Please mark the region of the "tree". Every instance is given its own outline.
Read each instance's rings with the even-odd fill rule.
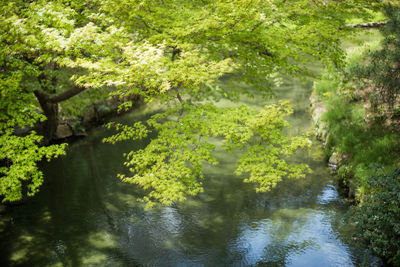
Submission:
[[[400,94],[400,4],[390,4],[385,6],[385,13],[389,20],[387,24],[382,28],[382,32],[384,39],[381,44],[381,48],[375,51],[370,51],[365,56],[367,59],[365,64],[360,63],[356,65],[350,70],[350,74],[360,80],[375,87],[379,97],[378,97],[376,105],[381,104],[388,104],[390,112],[393,108]]]
[[[95,8],[82,9],[87,6],[71,1],[39,1],[31,2],[10,0],[12,1],[3,1],[1,8],[2,12],[1,31],[2,42],[1,47],[2,67],[2,75],[6,78],[11,78],[18,74],[21,93],[25,94],[31,104],[37,102],[46,118],[43,127],[40,132],[44,137],[46,141],[50,141],[54,136],[58,123],[59,104],[89,89],[104,87],[98,86],[80,85],[79,78],[83,75],[88,74],[88,66],[78,63],[94,56],[99,60],[119,54],[112,51],[118,48],[114,43],[115,38],[119,38],[121,43],[125,41],[117,34],[121,32],[109,25],[105,26],[92,18]],[[111,43],[104,47],[104,42]]]
[[[257,113],[246,108],[230,109],[219,109],[211,103],[223,97],[234,99],[243,92],[236,88],[222,90],[215,84],[222,75],[232,75],[268,95],[272,84],[270,78],[279,71],[294,75],[308,74],[303,63],[317,60],[341,64],[343,58],[339,40],[351,30],[343,26],[346,18],[352,14],[360,15],[380,1],[320,1],[298,0],[294,1],[274,0],[269,1],[253,0],[195,1],[169,0],[155,1],[141,0],[94,0],[90,1],[62,0],[28,2],[21,0],[9,0],[2,3],[1,35],[2,43],[0,50],[2,61],[1,69],[4,79],[14,84],[22,103],[17,107],[5,97],[9,89],[5,83],[1,90],[5,117],[0,121],[4,122],[29,110],[29,117],[7,125],[8,136],[12,137],[14,128],[33,124],[46,117],[43,135],[50,139],[57,123],[58,104],[87,90],[110,90],[112,95],[123,98],[133,94],[140,95],[149,101],[155,99],[176,104],[165,113],[157,115],[145,124],[136,124],[132,127],[116,125],[126,130],[112,140],[129,137],[136,139],[153,130],[159,135],[144,152],[130,153],[134,172],[147,177],[147,168],[162,169],[169,172],[159,177],[160,187],[151,181],[147,184],[130,179],[153,191],[149,198],[167,203],[201,191],[201,162],[206,161],[213,162],[207,136],[224,136],[228,149],[247,146],[248,155],[239,162],[238,172],[251,172],[249,180],[258,183],[261,191],[267,190],[286,174],[296,175],[305,170],[304,166],[295,167],[280,159],[280,155],[289,155],[308,143],[305,138],[285,138],[280,132],[285,124],[282,117],[291,111],[287,105],[269,107]],[[3,175],[18,181],[23,178],[6,174],[10,167],[4,167]],[[137,165],[136,158],[149,159],[148,165]],[[40,138],[29,137],[34,149]],[[37,115],[35,108],[38,102],[44,116]],[[161,151],[167,152],[154,161],[149,160]],[[15,113],[9,113],[7,106],[16,107]],[[16,163],[9,157],[3,156],[12,165]],[[264,146],[255,144],[255,135]],[[177,115],[175,122],[169,120]],[[42,157],[37,155],[35,162]],[[122,108],[130,105],[126,102]]]
[[[139,122],[132,126],[109,124],[122,131],[115,135],[104,140],[111,143],[123,140],[132,139],[136,140],[147,136],[152,130],[158,134],[145,149],[130,152],[125,163],[133,173],[133,177],[119,176],[124,181],[139,185],[150,192],[142,199],[152,206],[156,201],[167,205],[177,201],[182,201],[189,195],[194,195],[203,191],[201,179],[203,178],[202,167],[203,163],[218,164],[211,152],[216,148],[210,141],[210,137],[222,137],[224,141],[224,147],[228,152],[240,148],[245,152],[238,161],[236,174],[249,173],[249,177],[244,180],[258,185],[257,191],[266,192],[276,185],[285,176],[292,178],[304,177],[304,172],[309,171],[308,165],[302,164],[295,165],[287,162],[286,158],[291,155],[299,148],[303,148],[311,145],[311,141],[304,137],[286,137],[281,131],[289,125],[283,118],[292,112],[288,104],[283,103],[279,105],[274,105],[266,106],[264,110],[257,112],[243,105],[238,108],[219,108],[211,104],[186,105],[184,113],[175,120],[166,120],[168,116],[180,110],[173,110],[153,116],[145,125]]]
[[[88,79],[82,85],[81,78],[90,75],[90,70],[96,68],[96,64],[89,64],[88,60],[103,64],[101,71],[107,72],[106,63],[122,56],[121,47],[128,49],[130,40],[128,34],[117,28],[101,14],[95,13],[96,9],[79,1],[39,1],[5,0],[0,5],[0,78],[0,135],[0,196],[4,196],[3,201],[12,201],[20,199],[25,191],[29,196],[34,194],[43,181],[43,177],[36,164],[43,158],[49,159],[63,154],[65,145],[49,145],[58,124],[59,103],[90,90],[101,90],[108,89],[114,85],[106,82],[89,84]]]
[[[130,152],[125,163],[130,169],[132,176],[120,175],[121,180],[139,185],[148,193],[143,199],[150,206],[157,202],[168,204],[183,200],[189,195],[195,195],[202,191],[202,162],[217,163],[210,152],[215,148],[209,141],[209,137],[222,136],[226,150],[241,149],[245,151],[238,163],[236,173],[250,175],[244,181],[256,183],[258,191],[267,191],[285,176],[300,177],[309,169],[304,165],[293,166],[285,159],[299,148],[307,147],[309,143],[305,137],[286,138],[281,132],[286,124],[283,118],[291,110],[287,105],[269,106],[258,113],[245,107],[223,109],[216,106],[211,102],[224,97],[233,99],[242,93],[235,88],[222,92],[215,84],[219,77],[229,74],[251,85],[256,89],[266,94],[270,94],[271,78],[278,71],[294,75],[309,74],[303,63],[317,60],[342,64],[340,41],[351,29],[344,27],[346,18],[352,13],[362,14],[375,1],[267,1],[128,1],[104,1],[104,10],[119,18],[120,25],[153,45],[163,44],[165,64],[156,66],[160,74],[154,90],[143,91],[140,85],[135,93],[143,93],[149,100],[159,96],[164,100],[178,104],[163,114],[157,114],[145,123],[137,123],[132,126],[112,125],[122,132],[104,141],[112,142],[129,139],[136,140],[147,136],[150,131],[158,134],[145,149]],[[117,93],[124,94],[133,89],[122,88]]]

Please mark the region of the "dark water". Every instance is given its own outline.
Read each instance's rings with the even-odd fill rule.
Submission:
[[[44,166],[46,181],[39,194],[23,205],[14,207],[10,214],[2,216],[1,225],[2,232],[0,243],[1,266],[232,266],[350,266],[357,265],[360,253],[344,242],[343,234],[337,230],[343,225],[343,214],[348,208],[338,194],[335,183],[323,161],[321,148],[317,143],[311,152],[298,153],[296,161],[308,163],[314,171],[304,179],[282,181],[273,191],[263,194],[256,194],[252,185],[244,184],[239,177],[232,175],[236,155],[217,150],[216,154],[220,161],[220,165],[213,167],[206,166],[205,192],[197,197],[173,206],[143,210],[143,204],[134,200],[138,193],[133,185],[124,184],[115,177],[118,172],[124,172],[122,153],[143,144],[122,143],[113,146],[101,143],[102,137],[110,134],[100,127],[89,137],[72,145],[67,156]],[[292,99],[296,111],[290,119],[293,126],[291,132],[296,134],[303,133],[311,128],[308,100],[312,84],[286,79],[277,92],[279,98]],[[152,112],[144,109],[123,117],[123,121],[135,121]],[[243,98],[242,101],[256,107],[264,106],[265,101],[260,98],[251,99]]]

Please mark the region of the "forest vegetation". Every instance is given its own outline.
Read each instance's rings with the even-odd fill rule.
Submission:
[[[327,104],[328,110],[324,118],[328,128],[327,153],[339,152],[346,160],[337,171],[346,183],[354,183],[361,206],[353,217],[376,253],[399,265],[399,195],[390,190],[398,188],[399,136],[398,128],[399,60],[399,12],[395,1],[359,0],[346,1],[306,0],[223,0],[219,1],[173,0],[53,0],[49,1],[3,0],[0,5],[0,194],[3,202],[15,201],[38,192],[44,178],[37,162],[65,155],[66,143],[55,142],[57,128],[64,119],[74,118],[74,127],[81,128],[84,111],[95,103],[109,110],[108,101],[118,102],[120,111],[132,108],[131,97],[137,97],[149,104],[158,101],[168,108],[145,121],[129,125],[109,123],[118,132],[103,141],[111,143],[126,140],[136,141],[149,136],[154,136],[145,148],[127,153],[125,164],[132,174],[119,176],[124,181],[138,185],[145,193],[143,199],[149,207],[159,202],[166,205],[181,201],[202,191],[203,163],[218,164],[212,153],[215,147],[210,140],[215,137],[222,138],[226,151],[239,150],[244,151],[237,163],[235,174],[244,175],[244,182],[254,183],[258,193],[268,191],[285,177],[294,178],[304,177],[310,169],[306,164],[292,164],[288,158],[298,150],[309,147],[311,142],[307,136],[287,136],[283,133],[288,124],[285,119],[292,111],[291,104],[285,102],[265,106],[263,110],[254,110],[245,105],[221,108],[215,103],[222,99],[236,101],[244,94],[253,94],[242,87],[223,89],[217,85],[220,78],[227,76],[249,85],[267,98],[273,95],[274,78],[278,73],[298,77],[309,77],[314,75],[306,66],[323,63],[329,69],[316,84],[315,91]],[[359,29],[347,25],[358,20],[368,21],[385,5],[389,22],[384,31],[382,44],[359,55],[346,58],[340,43]],[[369,167],[378,164],[386,170],[376,173]]]

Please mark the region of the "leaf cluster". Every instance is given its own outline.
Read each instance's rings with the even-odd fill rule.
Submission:
[[[34,130],[28,134],[16,136],[15,131],[23,131],[27,127],[33,127],[36,122],[42,121],[46,118],[35,111],[35,106],[31,104],[31,100],[29,95],[24,94],[19,86],[20,76],[17,72],[10,76],[0,75],[0,114],[0,197],[2,197],[2,201],[13,201],[21,199],[25,193],[29,196],[34,195],[43,181],[43,175],[36,164],[44,158],[50,159],[58,156],[64,154],[65,145],[55,145],[44,147],[38,146],[42,138]]]
[[[309,147],[311,143],[307,137],[287,137],[281,132],[289,125],[283,118],[293,111],[286,102],[279,105],[270,105],[257,112],[244,105],[237,108],[221,108],[211,104],[188,105],[184,107],[184,113],[177,117],[173,114],[180,114],[179,109],[169,111],[155,115],[144,124],[139,122],[132,126],[112,124],[120,132],[104,140],[111,143],[129,139],[140,139],[146,137],[150,132],[154,132],[158,135],[143,149],[132,151],[126,155],[127,160],[125,164],[134,176],[119,175],[123,181],[139,185],[148,193],[143,199],[149,207],[158,202],[167,205],[185,199],[189,196],[193,196],[203,191],[202,182],[204,175],[202,171],[203,163],[216,164],[218,163],[212,152],[215,148],[213,138],[222,138],[223,147],[227,152],[242,149],[243,153],[237,163],[236,175],[249,174],[243,182],[256,183],[258,192],[266,192],[276,185],[283,177],[296,178],[303,177],[305,172],[310,171],[308,166],[301,164],[297,165],[289,162],[287,158],[301,148]]]

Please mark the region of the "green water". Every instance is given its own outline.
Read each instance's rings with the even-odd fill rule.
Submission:
[[[316,143],[311,153],[298,153],[296,161],[309,163],[314,172],[300,180],[285,180],[269,193],[257,194],[252,185],[244,184],[240,178],[232,175],[237,155],[217,150],[215,153],[221,163],[215,167],[206,166],[205,192],[197,197],[171,207],[160,207],[147,211],[134,198],[139,193],[134,186],[123,183],[116,178],[117,173],[126,171],[122,165],[122,154],[143,144],[124,143],[111,145],[101,143],[101,139],[110,133],[100,127],[88,137],[70,146],[67,156],[43,166],[46,181],[39,194],[23,205],[14,207],[2,217],[1,224],[2,233],[0,243],[1,266],[218,266],[354,266],[359,262],[360,253],[344,241],[343,234],[337,230],[343,225],[343,214],[348,208],[337,192],[336,185],[323,160],[321,147]],[[279,99],[292,99],[295,111],[290,120],[293,126],[291,132],[297,134],[305,132],[311,128],[308,99],[311,91],[311,82],[306,83],[286,78],[283,85],[276,90]],[[118,120],[130,122],[146,117],[151,111],[142,108]],[[248,99],[244,97],[240,101],[256,107],[264,106],[265,102],[262,98]]]

